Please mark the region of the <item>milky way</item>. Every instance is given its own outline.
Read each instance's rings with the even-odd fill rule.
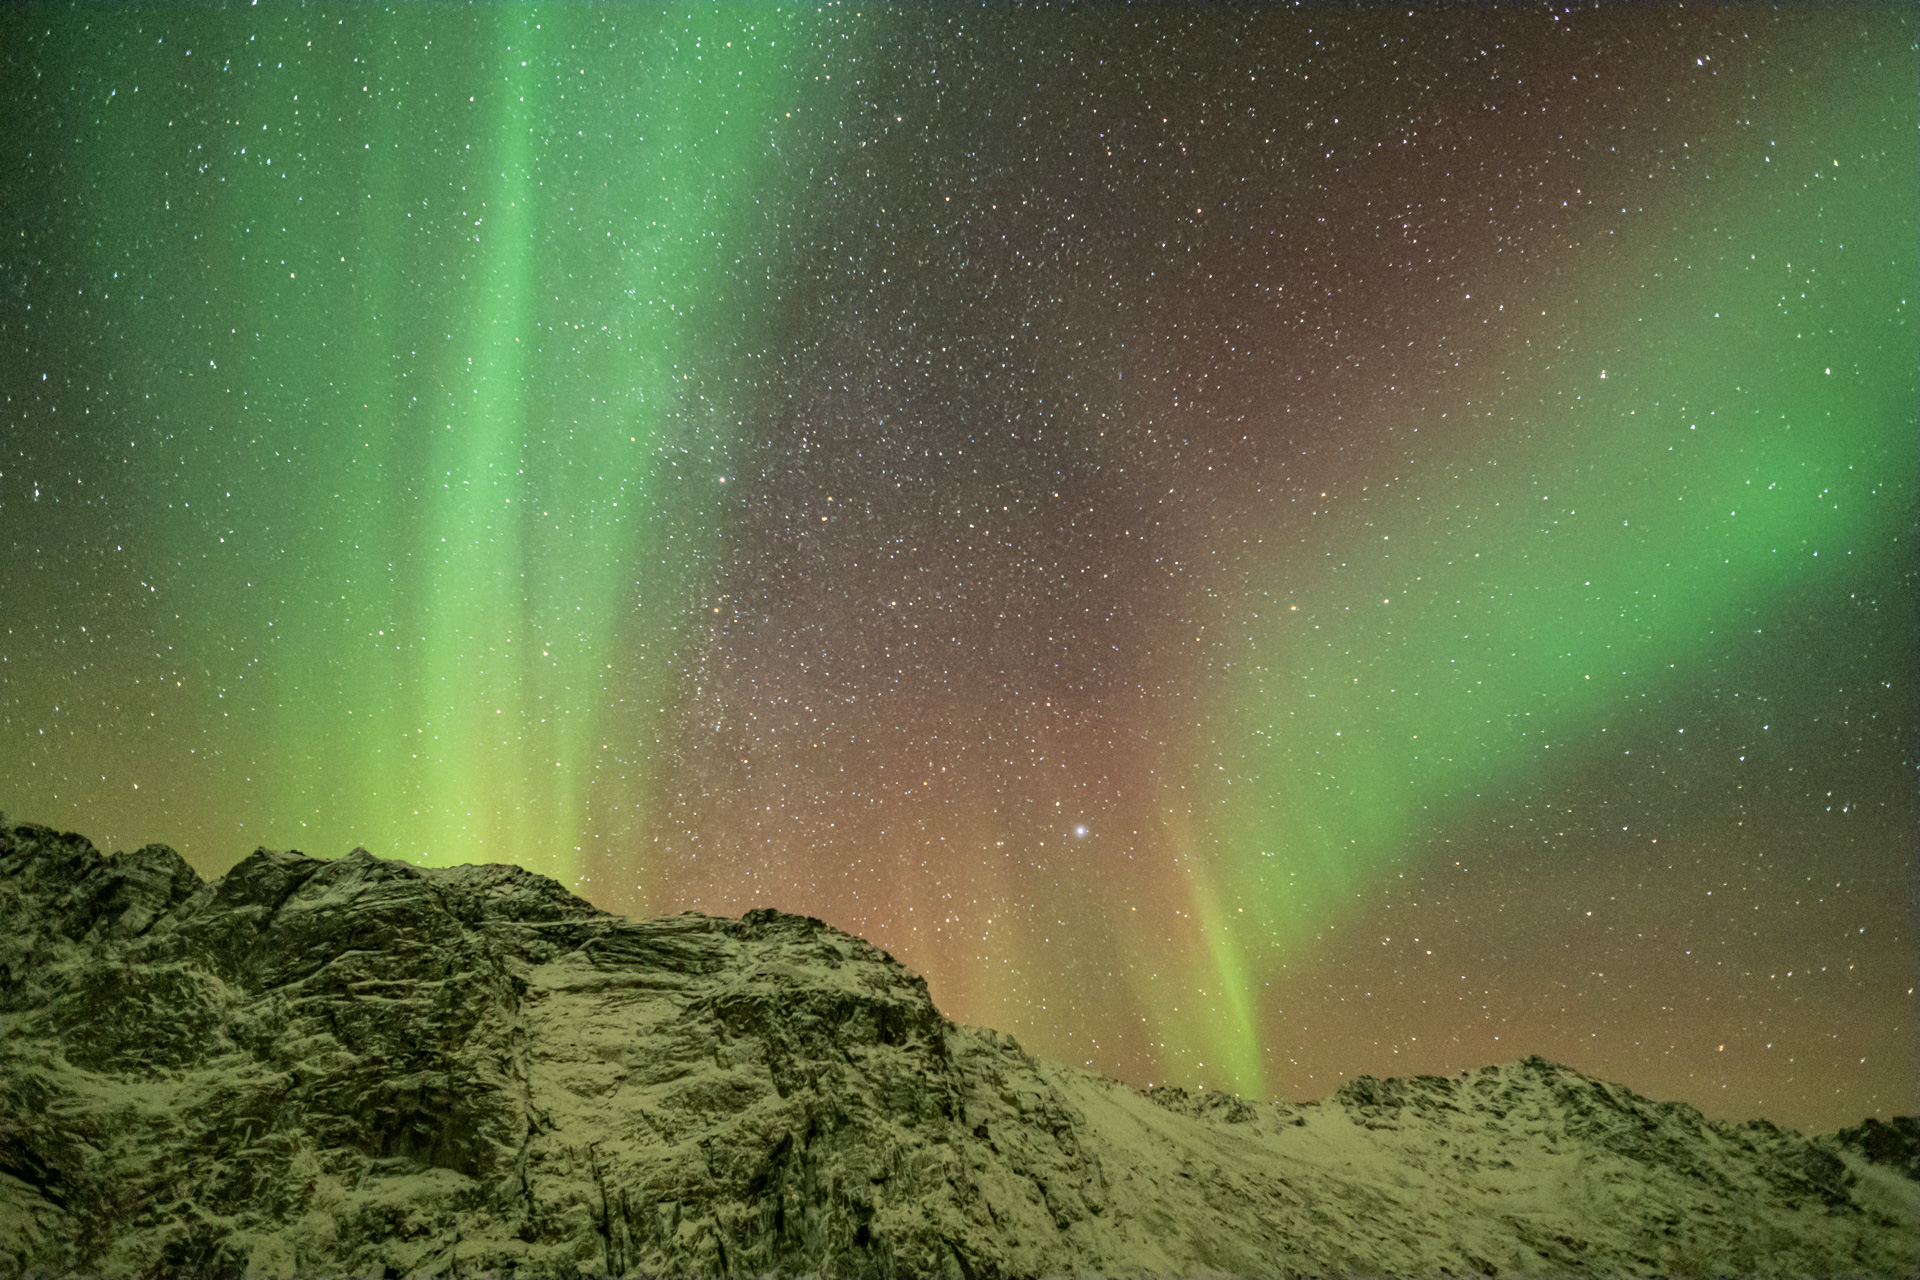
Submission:
[[[1825,1127],[1916,1108],[1915,910],[1916,84],[1911,7],[821,9],[314,6],[8,8],[0,15],[4,433],[0,464],[0,799],[10,818],[74,827],[110,848],[166,840],[211,876],[257,846],[529,865],[617,912],[797,910],[869,937],[927,975],[944,1011],[1125,1079],[1316,1097],[1351,1075],[1449,1071],[1535,1052],[1720,1115]]]

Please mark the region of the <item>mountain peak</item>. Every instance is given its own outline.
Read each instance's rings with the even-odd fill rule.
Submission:
[[[1534,1056],[1449,1077],[1357,1078],[1320,1103],[1257,1103],[1210,1091],[1140,1090],[1027,1055],[1011,1037],[946,1020],[919,978],[872,944],[810,918],[761,907],[733,920],[692,913],[640,921],[606,914],[549,879],[510,865],[420,868],[358,850],[333,861],[262,848],[208,883],[163,845],[103,857],[80,835],[0,825],[0,1271],[107,1274],[655,1275],[1422,1274],[1911,1274],[1920,1263],[1910,1119],[1812,1140],[1762,1121],[1730,1126]]]

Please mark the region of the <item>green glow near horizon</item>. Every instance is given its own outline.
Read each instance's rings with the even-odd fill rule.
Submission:
[[[1766,626],[1768,604],[1810,583],[1857,581],[1878,570],[1911,531],[1914,506],[1913,167],[1889,158],[1879,121],[1830,118],[1782,135],[1763,171],[1632,256],[1636,270],[1571,286],[1590,311],[1561,352],[1507,354],[1519,378],[1471,399],[1484,427],[1447,429],[1431,411],[1418,424],[1450,442],[1444,453],[1424,453],[1362,529],[1276,562],[1248,594],[1250,658],[1222,700],[1234,730],[1202,758],[1196,781],[1213,846],[1209,868],[1192,878],[1195,922],[1206,939],[1207,969],[1191,982],[1224,993],[1211,1019],[1166,1014],[1167,1039],[1197,1046],[1230,1088],[1263,1094],[1265,1035],[1246,1007],[1252,988],[1483,791],[1569,767],[1632,693],[1688,681],[1703,658]]]

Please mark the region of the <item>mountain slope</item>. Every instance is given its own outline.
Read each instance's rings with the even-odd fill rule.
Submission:
[[[419,868],[357,852],[333,862],[262,850],[208,884],[164,845],[103,858],[80,836],[0,823],[0,1270],[8,1274],[357,1275],[1345,1275],[1911,1275],[1920,1265],[1920,1184],[1866,1149],[1905,1150],[1877,1129],[1857,1141],[1811,1140],[1760,1121],[1731,1127],[1534,1058],[1458,1077],[1354,1082],[1323,1103],[1292,1106],[1171,1090],[1146,1092],[1030,1057],[1010,1038],[946,1021],[919,979],[868,943],[809,919],[756,910],[742,919],[613,917],[519,867]]]

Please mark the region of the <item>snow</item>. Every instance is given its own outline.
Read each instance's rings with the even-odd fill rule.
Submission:
[[[925,983],[863,940],[780,912],[633,920],[610,916],[518,867],[417,869],[358,853],[331,863],[263,851],[209,886],[181,878],[161,851],[121,863],[23,826],[0,839],[0,1209],[0,1270],[9,1274],[488,1275],[1635,1275],[1656,1274],[1909,1275],[1920,1269],[1920,1183],[1842,1143],[1755,1123],[1728,1126],[1534,1058],[1444,1079],[1358,1080],[1318,1103],[1278,1104],[1126,1086],[1028,1055],[1009,1036],[950,1023],[930,1004]],[[130,874],[144,876],[139,894],[111,891]]]

